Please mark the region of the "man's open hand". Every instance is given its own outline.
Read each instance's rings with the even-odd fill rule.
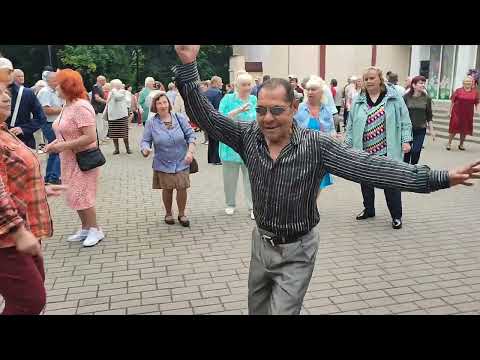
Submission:
[[[188,64],[193,62],[196,60],[200,47],[200,45],[175,45],[175,49],[180,60],[181,60],[182,64]]]
[[[453,186],[461,184],[467,186],[471,186],[474,184],[468,180],[473,179],[480,179],[480,160],[469,165],[455,169],[449,170],[449,175],[450,185]]]

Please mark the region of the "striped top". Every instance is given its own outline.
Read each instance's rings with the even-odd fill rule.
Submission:
[[[435,171],[424,165],[411,165],[393,160],[383,156],[377,156],[353,149],[333,138],[317,131],[298,128],[293,121],[290,143],[282,150],[276,161],[272,160],[263,134],[256,121],[250,123],[232,120],[217,112],[199,90],[199,77],[196,62],[188,64],[174,67],[175,76],[178,88],[184,101],[188,116],[195,119],[208,134],[231,147],[242,157],[249,171],[255,220],[260,228],[282,236],[293,236],[307,232],[317,225],[320,219],[316,200],[322,178],[328,172],[355,182],[363,182],[378,188],[394,188],[404,191],[425,193],[449,187],[448,170]]]
[[[363,150],[371,154],[382,155],[387,155],[386,127],[385,126],[385,103],[383,102],[378,105],[374,106],[369,106],[367,113],[367,120],[364,132],[363,139]]]

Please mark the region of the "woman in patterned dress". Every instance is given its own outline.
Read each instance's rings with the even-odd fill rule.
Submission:
[[[62,183],[68,186],[66,193],[66,203],[71,209],[76,210],[80,218],[82,225],[81,229],[75,234],[69,237],[67,241],[83,241],[83,246],[88,247],[95,245],[104,238],[104,234],[97,224],[96,209],[95,209],[97,185],[99,173],[99,168],[86,171],[81,171],[77,163],[75,153],[97,147],[95,112],[88,99],[81,75],[77,72],[70,69],[59,70],[57,77],[57,92],[60,98],[66,99],[64,109],[52,126],[58,139],[46,146],[45,151],[59,153],[61,161]]]
[[[366,88],[353,100],[349,115],[345,140],[346,144],[356,149],[365,151],[373,155],[387,156],[401,162],[403,161],[404,153],[410,152],[411,148],[410,143],[412,139],[412,125],[406,105],[403,99],[393,87],[385,84],[382,72],[378,67],[368,67],[364,73],[363,78]],[[392,218],[392,227],[399,230],[402,226],[402,214],[401,191],[394,189],[384,189],[387,204]],[[374,203],[375,195],[373,187],[361,184],[364,205],[364,209],[355,219],[362,220],[375,216],[375,208]]]

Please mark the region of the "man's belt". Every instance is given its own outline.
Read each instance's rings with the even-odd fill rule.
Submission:
[[[269,242],[274,247],[280,244],[286,244],[295,242],[299,241],[302,236],[306,235],[309,231],[307,231],[299,233],[292,235],[285,236],[281,235],[277,235],[273,233],[260,228],[258,228],[259,233],[262,240]]]

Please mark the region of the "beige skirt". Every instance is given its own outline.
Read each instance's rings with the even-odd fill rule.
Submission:
[[[190,188],[189,169],[185,170],[174,174],[161,172],[159,171],[154,171],[153,176],[153,181],[152,188],[155,189],[173,190],[171,189],[182,190]]]

